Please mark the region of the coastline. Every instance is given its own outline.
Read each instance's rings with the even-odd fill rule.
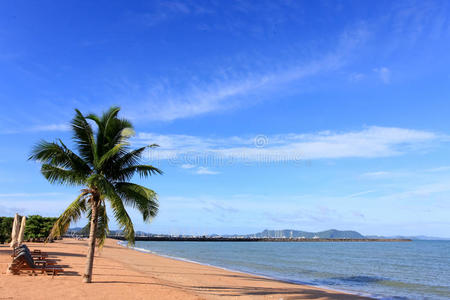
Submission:
[[[335,292],[353,295],[363,297],[370,299],[379,299],[369,293],[365,293],[345,290],[341,290],[333,288],[326,286],[318,285],[314,285],[307,282],[304,282],[271,276],[263,274],[253,273],[249,271],[244,271],[218,266],[212,264],[204,263],[198,261],[192,260],[185,258],[167,255],[165,254],[157,253],[147,249],[136,247],[129,247],[125,241],[120,240],[116,242],[120,246],[132,250],[147,254],[155,255],[164,258],[171,259],[184,262],[198,264],[203,266],[215,268],[223,270],[228,272],[239,273],[244,275],[260,277],[269,280],[285,283],[317,288]]]
[[[275,279],[222,269],[217,267],[162,256],[118,245],[116,240],[108,239],[102,251],[95,256],[93,284],[82,284],[81,275],[84,270],[86,247],[87,242],[70,239],[65,239],[54,243],[45,244],[27,243],[31,249],[37,248],[47,252],[53,257],[59,259],[58,263],[64,267],[65,274],[53,278],[49,276],[28,276],[24,274],[19,276],[7,275],[6,270],[7,265],[10,261],[10,248],[5,245],[0,245],[0,266],[2,270],[0,285],[3,297],[11,299],[36,299],[57,298],[74,299],[78,298],[95,299],[241,299],[371,299],[367,297],[317,287],[280,281]]]

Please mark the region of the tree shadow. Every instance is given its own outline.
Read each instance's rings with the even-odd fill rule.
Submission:
[[[59,275],[57,276],[80,276],[80,274],[78,272],[74,271],[65,271],[63,272]]]
[[[192,289],[198,292],[208,292],[208,294],[212,294],[218,296],[232,296],[237,297],[245,295],[246,296],[260,296],[283,295],[287,297],[286,299],[352,299],[371,299],[357,295],[345,294],[338,292],[315,289],[310,289],[303,287],[281,288],[259,287],[240,287],[218,286],[191,286]]]
[[[151,285],[152,283],[143,282],[127,281],[113,281],[115,280],[101,281],[93,280],[92,283],[97,284],[134,284],[147,285]]]
[[[6,253],[7,254],[12,254],[12,249],[10,248],[6,249],[0,249],[0,254]]]
[[[86,255],[82,254],[75,253],[61,252],[47,252],[47,253],[50,257],[51,255],[54,256],[60,256],[65,257],[63,256],[80,257],[86,257]]]

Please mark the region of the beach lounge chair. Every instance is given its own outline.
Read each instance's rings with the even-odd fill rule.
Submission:
[[[36,250],[32,251],[25,245],[21,245],[21,246],[14,248],[13,252],[11,256],[14,257],[16,257],[19,253],[24,251],[30,254],[33,258],[42,259],[46,259],[48,256],[48,254],[40,251],[41,250]]]
[[[46,255],[46,253],[41,251],[41,250],[38,249],[30,250],[27,245],[23,244],[15,248],[15,250],[18,250],[22,248],[27,249],[30,253],[35,254],[39,254]]]
[[[31,252],[29,248],[28,250],[28,247],[18,247],[14,249],[12,254],[11,255],[13,258],[17,256],[21,253],[24,252],[31,256],[34,260],[35,259],[43,260],[48,258],[48,254],[44,253]]]
[[[25,253],[25,255],[30,256],[35,263],[38,261],[42,261],[47,263],[47,265],[57,265],[56,260],[52,259],[49,259],[48,257],[30,253],[30,251],[26,248],[22,248],[18,250],[13,257],[16,257],[22,253]]]
[[[12,274],[18,275],[22,271],[31,271],[35,275],[37,271],[43,274],[52,274],[52,276],[56,275],[59,273],[65,271],[61,267],[55,266],[49,266],[46,260],[34,260],[32,256],[27,253],[26,251],[22,251],[14,258],[12,263],[9,268]]]

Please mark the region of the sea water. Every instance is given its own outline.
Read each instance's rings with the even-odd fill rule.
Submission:
[[[266,276],[271,278],[363,294],[382,299],[450,299],[450,241],[375,242],[158,242],[137,241],[135,247],[158,254],[248,273]]]

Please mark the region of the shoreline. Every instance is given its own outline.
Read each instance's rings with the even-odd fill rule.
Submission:
[[[134,241],[175,241],[180,242],[184,241],[205,242],[295,242],[299,243],[304,242],[344,242],[346,243],[353,242],[411,242],[412,240],[408,238],[270,238],[264,237],[260,238],[244,237],[182,237],[160,236],[137,236]],[[112,236],[111,239],[115,239],[121,241],[125,241],[125,237],[116,236]]]
[[[125,241],[121,240],[117,240],[117,244],[125,248],[147,254],[155,255],[161,257],[178,261],[192,263],[208,267],[217,268],[228,272],[239,273],[246,275],[260,277],[269,280],[277,281],[278,282],[292,284],[334,291],[335,292],[348,294],[357,296],[364,297],[371,299],[381,299],[369,293],[360,292],[345,290],[335,289],[331,287],[311,284],[311,283],[275,277],[263,274],[248,272],[250,271],[243,271],[214,265],[200,262],[180,257],[172,256],[154,252],[150,250],[142,248],[135,247],[131,247],[127,246]]]
[[[246,273],[230,271],[197,263],[178,260],[118,245],[116,240],[107,239],[102,251],[97,251],[94,262],[93,284],[85,284],[81,282],[81,274],[83,274],[86,260],[87,242],[68,238],[47,244],[37,243],[26,243],[32,249],[40,249],[48,253],[50,257],[58,260],[58,264],[64,268],[64,273],[53,278],[45,275],[29,276],[25,274],[17,275],[6,275],[6,266],[11,260],[10,254],[12,250],[6,245],[0,245],[0,267],[2,271],[0,286],[2,297],[9,299],[46,299],[50,298],[79,299],[179,299],[187,300],[196,299],[284,299],[371,299],[367,297],[313,286],[289,283]]]

